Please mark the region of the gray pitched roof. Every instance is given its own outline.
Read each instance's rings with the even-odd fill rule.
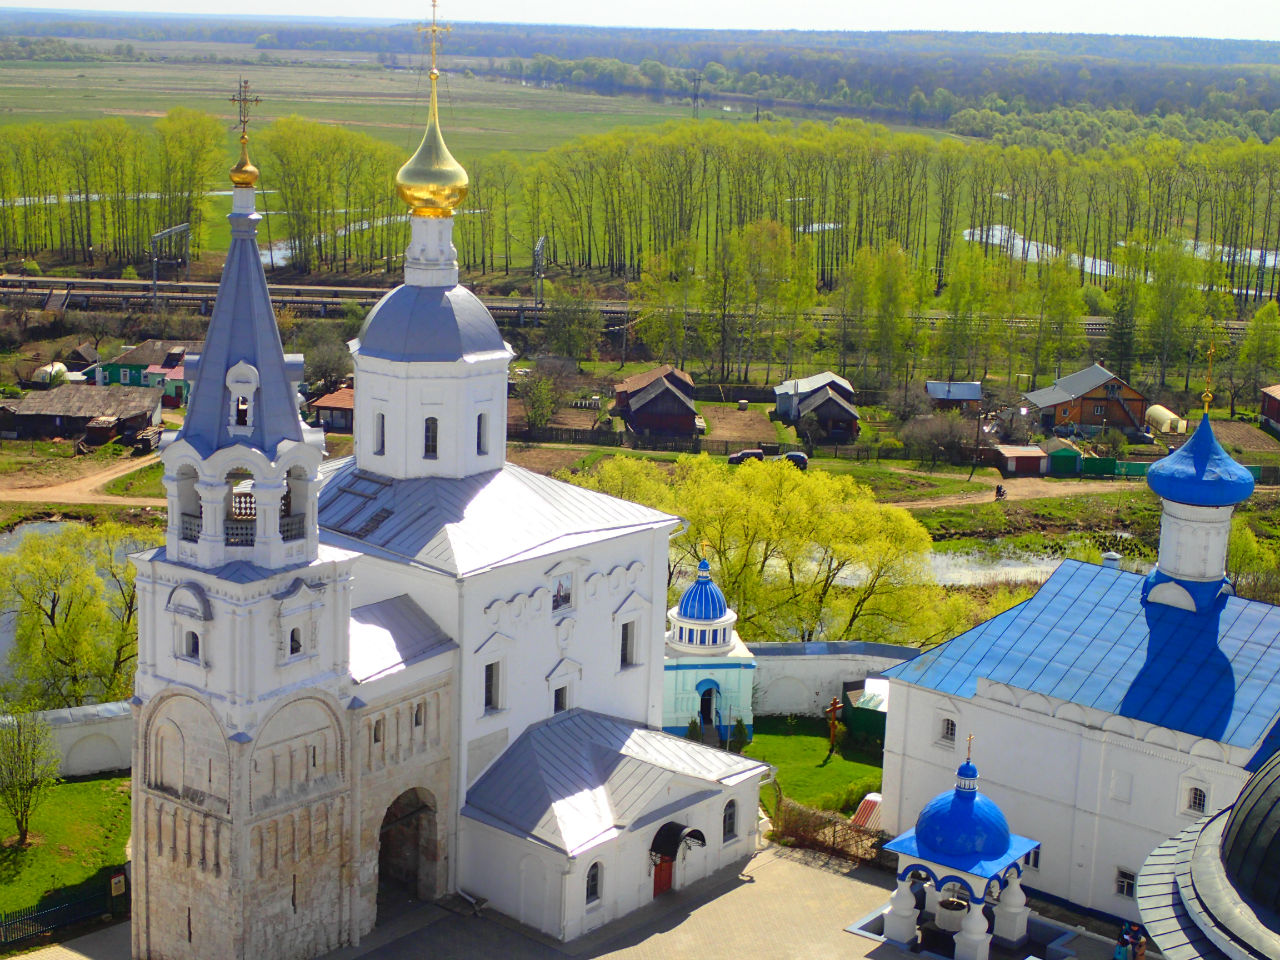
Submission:
[[[106,417],[126,419],[143,414],[151,414],[160,406],[163,387],[108,386],[101,387],[79,384],[64,384],[48,390],[35,390],[20,399],[0,401],[0,406],[19,416],[36,415],[88,418]]]
[[[163,363],[170,354],[180,350],[184,353],[199,353],[203,346],[203,341],[173,340],[150,339],[129,348],[109,361],[109,363],[133,366],[149,366]],[[76,349],[83,351],[83,344]],[[91,349],[93,344],[87,344]]]
[[[370,312],[360,332],[357,349],[361,355],[406,362],[454,362],[470,356],[499,352],[510,352],[487,308],[470,290],[459,285],[450,288],[402,285],[388,292]]]
[[[177,439],[186,439],[203,456],[236,443],[252,445],[274,460],[278,444],[285,440],[302,441],[303,433],[294,384],[302,377],[302,357],[285,358],[256,240],[257,215],[230,214],[232,238],[202,354],[186,357],[185,370],[191,389],[186,419]],[[250,435],[234,438],[229,431],[230,392],[226,384],[227,371],[242,361],[257,369],[259,383]]]
[[[828,371],[807,377],[786,381],[774,387],[775,395],[783,395],[797,392],[802,396],[810,392],[833,383],[841,387],[852,395],[853,389],[849,381],[832,372]]]
[[[675,786],[674,798],[695,801],[711,795],[722,785],[731,785],[768,772],[767,764],[647,728],[625,720],[575,708],[529,727],[467,792],[463,815],[573,855],[630,829],[638,829],[655,822],[654,814],[667,815],[670,803],[667,787]]]
[[[834,403],[850,417],[856,419],[860,419],[860,415],[855,407],[828,385],[818,389],[802,400],[798,408],[798,413],[802,417],[830,402]]]
[[[353,457],[322,466],[319,514],[322,541],[428,567],[457,576],[574,547],[632,531],[674,526],[678,519],[655,510],[546,477],[508,463],[501,469],[463,478],[432,477],[397,481],[358,469]]]
[[[955,381],[926,381],[926,391],[929,397],[936,400],[967,401],[980,401],[982,397],[980,382]]]
[[[678,405],[685,407],[690,411],[696,413],[696,408],[692,400],[666,378],[656,378],[651,382],[628,399],[628,407],[633,412],[638,411],[658,397],[665,394],[671,395],[676,401]]]
[[[1057,379],[1053,386],[1023,394],[1029,404],[1037,408],[1046,408],[1069,402],[1117,377],[1100,364],[1094,364],[1093,366]]]
[[[401,595],[355,608],[351,611],[349,637],[350,675],[358,683],[378,678],[457,647],[455,643],[431,617],[408,595]]]

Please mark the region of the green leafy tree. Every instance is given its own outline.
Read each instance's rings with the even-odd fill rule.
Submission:
[[[517,384],[516,394],[524,407],[528,426],[535,429],[547,426],[561,405],[562,395],[561,391],[553,378],[534,374],[530,374]]]
[[[549,300],[544,316],[545,342],[549,350],[556,355],[580,361],[590,357],[603,334],[603,319],[600,313],[584,294],[557,289]]]
[[[111,523],[90,526],[77,523],[52,534],[27,534],[13,552],[0,557],[0,597],[14,618],[15,641],[9,657],[10,683],[19,700],[40,709],[70,707],[125,698],[131,687],[137,649],[137,600],[133,569],[127,556],[161,541],[158,532]]]
[[[1248,384],[1256,396],[1263,386],[1267,385],[1272,381],[1280,355],[1280,313],[1275,302],[1271,301],[1260,308],[1250,321],[1245,335],[1239,347],[1240,362],[1245,371]]]
[[[1196,339],[1190,322],[1199,307],[1196,287],[1196,263],[1181,241],[1165,239],[1155,244],[1150,256],[1151,280],[1146,289],[1144,316],[1144,337],[1148,348],[1154,356],[1159,372],[1159,384],[1165,387],[1168,367],[1188,353]]]
[[[7,706],[0,700],[0,804],[14,820],[17,828],[17,846],[21,848],[27,845],[31,816],[47,797],[49,789],[57,783],[61,757],[49,724],[39,717]]]

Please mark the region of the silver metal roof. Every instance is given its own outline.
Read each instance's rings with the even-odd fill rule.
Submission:
[[[359,339],[360,355],[405,362],[455,362],[470,356],[495,353],[510,353],[489,311],[471,291],[462,286],[444,287],[402,285],[388,292],[370,312],[362,328]]]
[[[468,791],[462,815],[550,846],[573,856],[627,830],[644,827],[679,808],[716,794],[718,786],[731,785],[768,773],[768,764],[646,728],[625,720],[575,708],[529,727]],[[672,805],[667,796],[668,785],[686,802]],[[678,781],[690,779],[703,783],[703,788]]]
[[[564,550],[633,531],[675,526],[677,518],[643,506],[551,479],[508,463],[500,469],[460,479],[436,477],[394,480],[358,469],[353,457],[322,468],[319,513],[321,541],[406,562],[413,562],[457,576]]]
[[[829,371],[798,379],[788,380],[774,387],[775,395],[790,394],[794,392],[803,395],[831,384],[837,384],[852,395],[854,391],[850,383],[844,378]]]
[[[1090,367],[1057,379],[1053,386],[1022,394],[1028,403],[1037,409],[1052,407],[1062,403],[1068,403],[1117,377],[1099,363]]]
[[[457,648],[456,644],[422,608],[406,594],[354,608],[350,613],[350,675],[358,683],[395,673],[410,665]]]

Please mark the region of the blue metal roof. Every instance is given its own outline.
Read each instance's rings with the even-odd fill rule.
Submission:
[[[715,621],[724,617],[727,612],[727,602],[720,588],[711,580],[708,561],[703,559],[699,562],[697,579],[681,595],[678,607],[678,615],[688,620]]]
[[[285,357],[257,245],[258,214],[233,213],[229,216],[232,238],[202,353],[185,357],[185,371],[191,386],[187,414],[177,438],[187,440],[204,456],[231,444],[246,444],[261,450],[273,460],[279,443],[285,440],[300,441],[304,438],[295,385],[303,376],[301,357]],[[256,368],[259,380],[251,433],[233,437],[229,423],[231,396],[226,381],[228,371],[242,361]]]
[[[1250,496],[1254,488],[1254,478],[1247,469],[1232,459],[1217,441],[1206,412],[1191,438],[1176,451],[1153,464],[1147,471],[1147,482],[1151,489],[1166,500],[1196,506],[1226,506],[1240,503]]]
[[[1228,596],[1203,614],[1142,600],[1143,575],[1070,560],[1064,562],[1032,598],[914,659],[887,669],[883,675],[954,696],[973,697],[980,677],[1148,723],[1246,748],[1261,744],[1248,766],[1255,769],[1280,742],[1280,607]]]

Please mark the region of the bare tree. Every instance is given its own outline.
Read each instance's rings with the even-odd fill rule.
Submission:
[[[57,783],[61,757],[48,723],[34,714],[11,710],[0,704],[0,805],[14,818],[17,829],[17,844],[20,849],[27,844],[31,815],[47,796],[49,789]]]

